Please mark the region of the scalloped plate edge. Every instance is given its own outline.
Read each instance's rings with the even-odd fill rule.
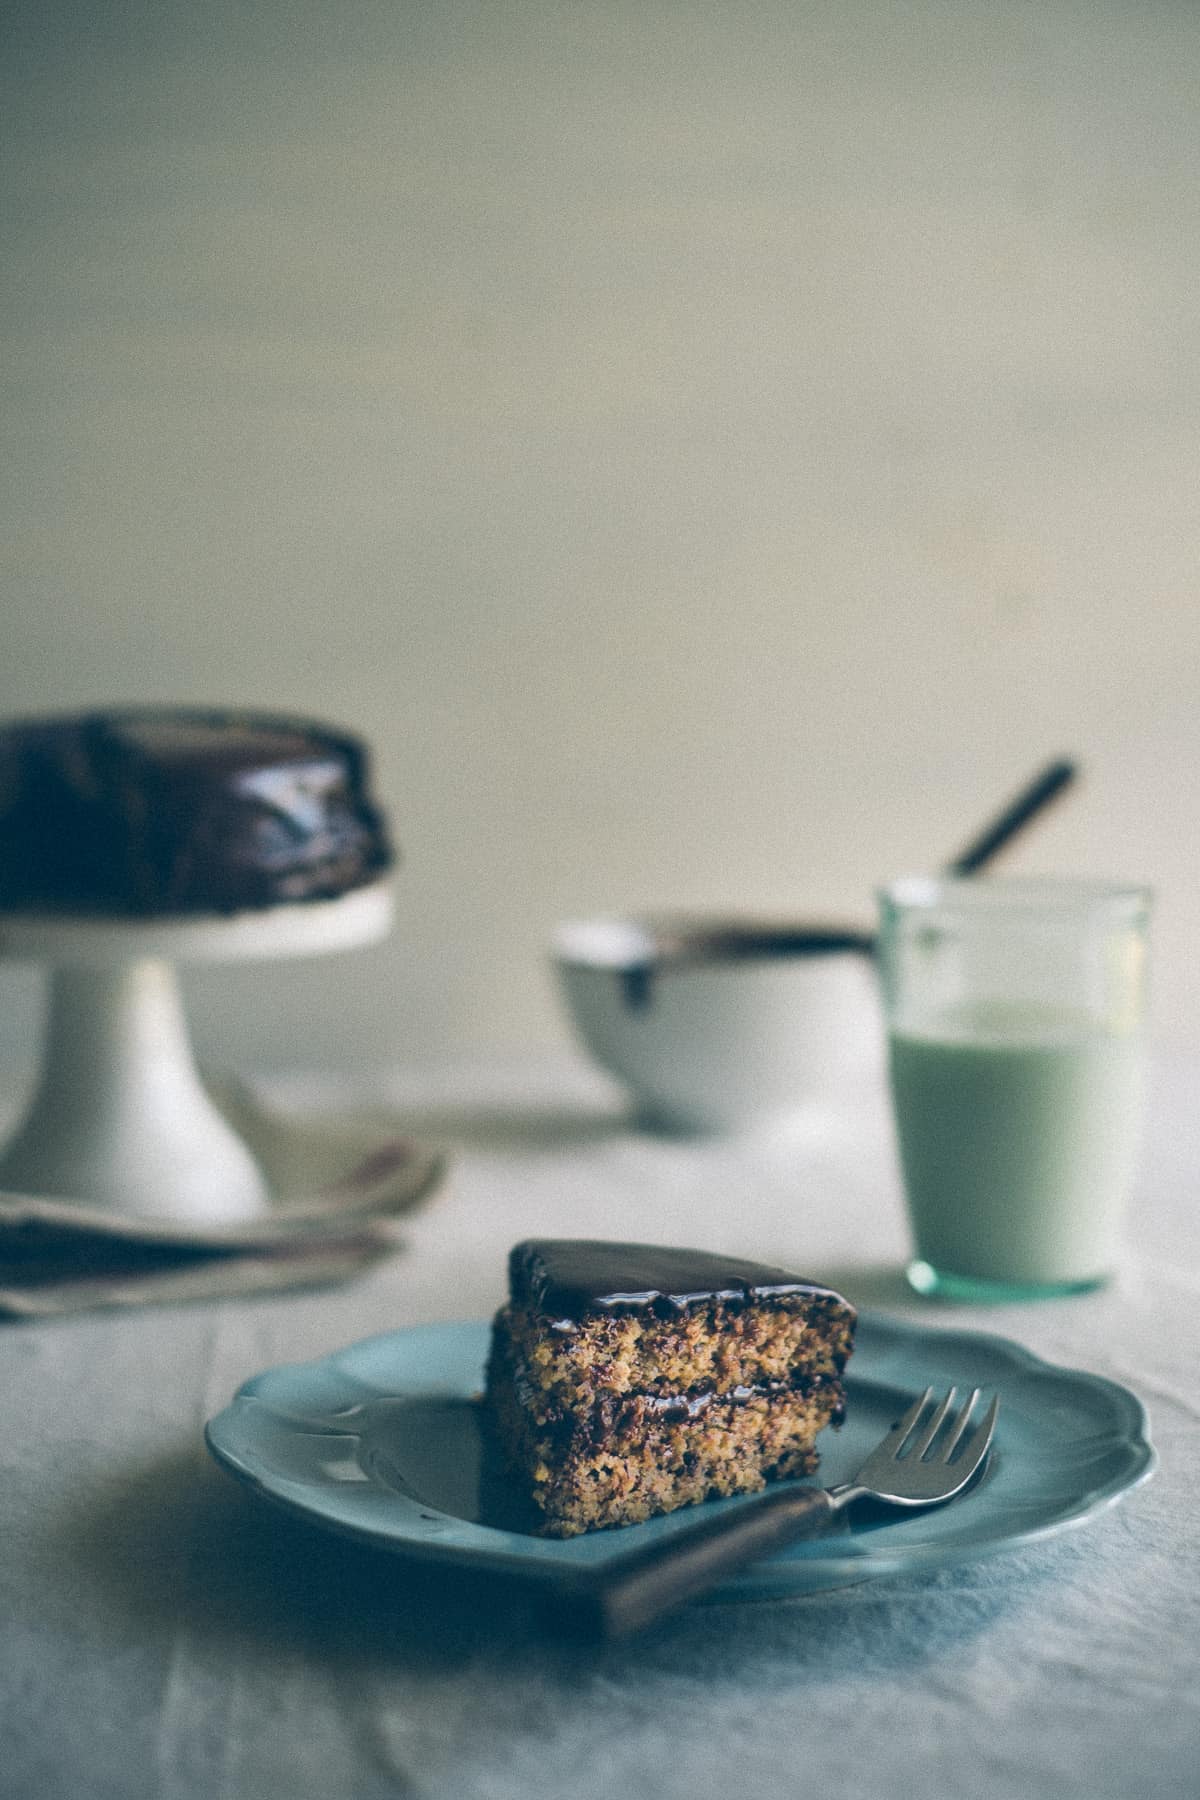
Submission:
[[[326,1489],[295,1481],[237,1445],[248,1407],[263,1405],[273,1416],[331,1432],[328,1396],[314,1413],[283,1408],[267,1397],[274,1387],[313,1375],[331,1381],[345,1412],[369,1397],[386,1399],[391,1391],[365,1379],[357,1367],[400,1341],[433,1343],[439,1333],[454,1340],[469,1332],[484,1343],[485,1321],[428,1324],[377,1334],[310,1361],[279,1365],[249,1379],[205,1428],[205,1443],[217,1463],[262,1499],[296,1517],[377,1548],[430,1561],[545,1580],[595,1567],[607,1556],[580,1555],[584,1546],[607,1540],[609,1533],[567,1540],[528,1538],[450,1515],[392,1492],[395,1514],[386,1527],[354,1516],[353,1490],[331,1482]],[[1103,1480],[1078,1490],[1053,1518],[962,1543],[906,1544],[889,1551],[875,1533],[869,1550],[797,1557],[786,1551],[749,1568],[705,1598],[711,1601],[776,1600],[877,1579],[920,1573],[1034,1545],[1086,1524],[1150,1479],[1158,1465],[1145,1406],[1129,1389],[1105,1376],[1048,1361],[1006,1336],[962,1328],[930,1327],[872,1312],[860,1314],[860,1341],[881,1357],[920,1347],[923,1360],[936,1345],[938,1362],[956,1349],[1018,1369],[1028,1384],[1054,1383],[1085,1390],[1110,1410],[1117,1428],[1111,1445],[1125,1453],[1123,1463]],[[479,1380],[440,1387],[465,1400],[478,1390]],[[445,1541],[443,1520],[461,1529],[467,1541]],[[670,1529],[674,1514],[631,1530]],[[429,1391],[401,1383],[395,1397]]]

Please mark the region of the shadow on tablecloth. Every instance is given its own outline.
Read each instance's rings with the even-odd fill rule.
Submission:
[[[664,1668],[745,1682],[769,1665],[818,1681],[902,1668],[954,1654],[993,1624],[1056,1560],[1046,1549],[918,1578],[872,1583],[775,1602],[691,1606],[623,1646],[592,1647],[561,1643],[549,1634],[527,1584],[483,1572],[446,1570],[325,1533],[245,1493],[204,1458],[190,1453],[134,1471],[103,1503],[59,1518],[61,1557],[75,1565],[75,1578],[134,1631],[185,1638],[200,1660],[312,1654],[329,1669],[437,1672],[474,1662],[506,1676],[521,1669],[568,1682],[586,1670],[618,1676]]]

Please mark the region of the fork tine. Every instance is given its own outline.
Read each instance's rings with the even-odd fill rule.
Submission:
[[[897,1455],[901,1447],[917,1423],[924,1409],[932,1398],[934,1389],[930,1386],[924,1392],[910,1407],[876,1448],[876,1453],[886,1452]]]
[[[957,1394],[957,1388],[952,1385],[913,1443],[910,1454],[918,1458],[924,1458],[946,1418]]]
[[[971,1391],[956,1420],[952,1425],[942,1447],[942,1459],[947,1462],[951,1460],[968,1427],[973,1409],[980,1397],[982,1390],[976,1386]]]
[[[993,1437],[999,1408],[999,1397],[995,1396],[981,1422],[972,1435],[955,1466],[956,1472],[962,1473],[965,1481],[978,1468],[987,1454]]]

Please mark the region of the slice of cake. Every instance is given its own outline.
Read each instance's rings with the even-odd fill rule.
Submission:
[[[817,1467],[816,1436],[844,1416],[843,1371],[853,1343],[855,1309],[827,1287],[757,1263],[685,1249],[587,1240],[527,1240],[514,1246],[509,1259],[509,1302],[495,1316],[485,1398],[506,1462],[535,1503],[542,1533],[558,1536],[631,1523],[708,1498],[759,1489],[768,1479],[809,1474]]]

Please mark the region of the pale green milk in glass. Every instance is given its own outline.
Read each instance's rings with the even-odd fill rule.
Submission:
[[[1100,884],[984,881],[898,882],[882,896],[881,962],[889,1029],[889,1063],[899,1153],[916,1254],[908,1275],[918,1290],[965,1298],[1022,1297],[1087,1289],[1106,1281],[1117,1265],[1123,1219],[1135,1167],[1143,1093],[1143,1030],[1147,894]]]

